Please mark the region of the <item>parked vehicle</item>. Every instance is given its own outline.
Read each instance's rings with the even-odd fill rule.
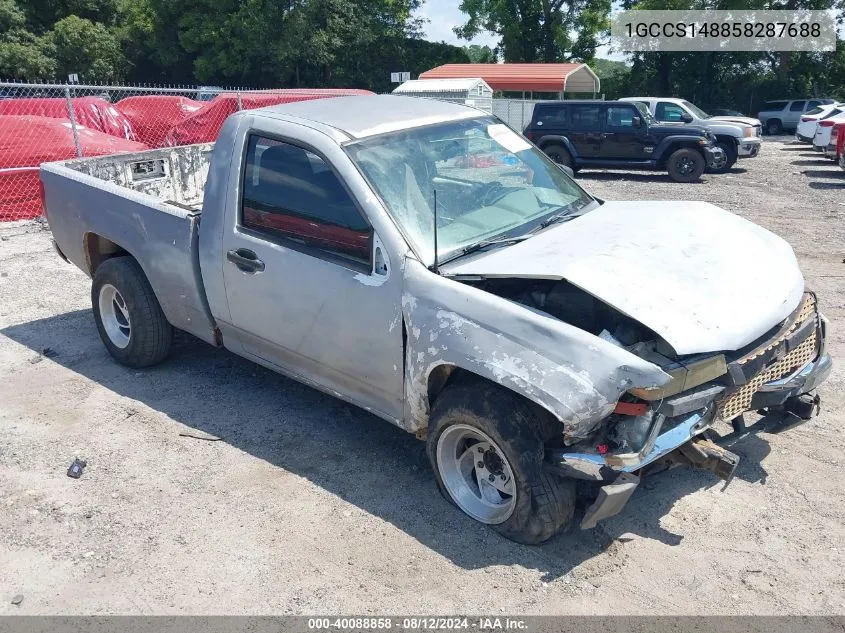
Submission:
[[[830,142],[831,132],[834,125],[845,120],[845,110],[840,110],[838,113],[828,118],[819,121],[813,140],[813,150],[823,152]]]
[[[77,156],[77,143],[84,156],[97,156],[122,152],[139,152],[150,148],[144,144],[78,125],[74,131],[69,120],[46,116],[0,115],[0,216],[5,220],[20,220],[38,217],[43,213],[39,190],[39,165],[44,162],[68,159]]]
[[[761,146],[762,127],[758,120],[745,117],[713,117],[686,100],[671,98],[630,97],[620,99],[619,101],[643,103],[657,120],[665,123],[690,124],[709,130],[715,135],[715,144],[723,150],[727,158],[726,162],[713,171],[722,172],[729,170],[735,163],[738,158],[752,158],[758,156]]]
[[[778,135],[786,131],[795,131],[802,115],[822,105],[835,103],[833,99],[810,98],[809,99],[768,101],[764,103],[757,117],[762,123],[767,133],[771,135]]]
[[[643,105],[616,102],[579,100],[539,102],[535,105],[531,121],[523,133],[557,163],[577,170],[586,167],[659,170],[668,172],[670,177],[677,182],[690,182],[698,180],[705,168],[721,169],[727,160],[724,151],[714,145],[715,136],[700,127],[665,125],[657,121]]]
[[[352,95],[374,94],[369,91],[356,89],[281,89],[273,91],[229,92],[218,94],[211,100],[204,102],[200,108],[174,120],[163,141],[165,145],[172,146],[214,142],[222,126],[229,115],[239,110],[255,109],[284,103]]]
[[[845,144],[845,121],[840,121],[832,126],[830,140],[828,145],[824,151],[824,155],[838,163],[843,151],[843,144]]]
[[[808,394],[829,374],[831,363],[825,349],[826,324],[805,284],[791,247],[781,238],[739,216],[703,202],[603,202],[589,195],[540,151],[495,118],[468,107],[442,101],[373,95],[287,104],[233,114],[223,126],[217,143],[47,164],[41,170],[46,213],[60,255],[91,275],[94,318],[105,347],[118,362],[136,368],[164,361],[177,328],[362,407],[427,441],[427,453],[442,493],[468,515],[519,542],[539,543],[572,521],[577,479],[601,483],[601,492],[580,525],[588,527],[622,509],[647,465],[688,463],[730,479],[739,457],[716,444],[715,419],[735,420],[748,409],[786,409],[808,418],[819,402]],[[609,102],[612,122],[632,105]],[[566,110],[576,121],[588,114]]]
[[[812,144],[819,121],[834,116],[842,111],[841,104],[832,103],[823,105],[808,111],[800,119],[796,132],[796,139],[801,142]]]

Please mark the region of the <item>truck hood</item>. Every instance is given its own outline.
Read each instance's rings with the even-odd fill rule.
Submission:
[[[456,260],[442,268],[445,275],[495,278],[564,279],[656,332],[680,354],[736,350],[752,342],[788,316],[798,304],[804,291],[804,281],[791,247],[780,237],[731,213],[705,202],[640,201],[636,202],[608,202],[592,212],[551,227],[522,242]]]
[[[713,116],[706,119],[709,121],[720,121],[730,123],[739,123],[751,126],[760,126],[762,125],[760,120],[752,117],[736,116]]]

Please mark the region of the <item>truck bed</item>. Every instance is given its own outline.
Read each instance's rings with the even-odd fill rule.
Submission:
[[[210,314],[200,271],[198,250],[200,218],[213,143],[42,164],[40,174],[44,189],[44,208],[55,241],[63,256],[91,276],[98,252],[107,257],[124,250],[134,257],[144,271],[169,322],[173,325],[211,343],[215,343],[215,324]]]
[[[201,211],[205,184],[214,143],[202,144],[152,150],[144,152],[113,155],[67,161],[63,163],[65,167],[127,189],[138,192],[169,204]]]

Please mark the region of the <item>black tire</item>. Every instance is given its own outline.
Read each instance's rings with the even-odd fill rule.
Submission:
[[[667,170],[670,177],[676,182],[681,182],[685,183],[697,181],[703,173],[706,166],[706,162],[702,154],[698,150],[690,148],[681,148],[673,152],[669,157],[667,161]]]
[[[573,162],[572,157],[568,150],[564,146],[557,144],[550,144],[545,147],[544,152],[556,163],[573,169]]]
[[[766,129],[768,134],[773,136],[782,134],[783,130],[782,122],[778,119],[771,119],[766,122]]]
[[[713,173],[727,173],[734,165],[738,158],[738,152],[736,143],[732,140],[725,139],[727,140],[717,140],[716,146],[721,148],[725,153],[727,160],[720,168],[709,170]]]
[[[539,544],[549,539],[571,522],[575,506],[576,488],[574,480],[563,479],[543,469],[544,450],[543,437],[548,434],[549,425],[555,423],[545,411],[539,410],[513,392],[486,381],[467,380],[447,386],[438,397],[432,409],[427,438],[427,451],[438,487],[445,498],[460,508],[445,486],[438,467],[437,446],[445,430],[456,424],[466,425],[479,429],[493,440],[505,456],[511,467],[516,493],[516,503],[510,516],[500,523],[490,526],[508,539],[525,544]]]
[[[147,367],[161,362],[169,355],[174,330],[167,320],[155,295],[143,271],[133,257],[126,256],[107,259],[95,271],[91,292],[94,317],[100,337],[109,352],[119,363],[134,368]],[[114,342],[107,331],[101,311],[100,299],[104,286],[116,289],[128,314],[128,343],[122,347]]]

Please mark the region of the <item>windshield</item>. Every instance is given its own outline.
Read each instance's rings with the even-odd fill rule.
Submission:
[[[703,119],[710,118],[710,115],[699,108],[695,105],[690,102],[683,100],[682,104],[698,118]]]
[[[443,261],[480,242],[494,238],[515,237],[539,228],[544,219],[556,214],[575,213],[595,201],[545,155],[508,127],[494,118],[484,117],[383,134],[347,145],[346,150],[381,198],[413,248],[428,266],[434,262],[434,202],[436,197],[438,261]]]

